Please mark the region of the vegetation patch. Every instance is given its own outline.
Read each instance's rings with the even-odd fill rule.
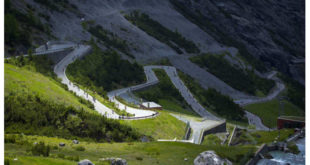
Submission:
[[[276,99],[272,100],[267,102],[254,104],[248,105],[244,107],[246,110],[260,117],[264,125],[265,125],[270,128],[273,128],[277,126],[277,119],[279,115],[280,105],[279,101]],[[281,108],[281,115],[286,116],[303,116],[305,115],[304,111],[299,108],[291,103],[285,100],[283,102],[283,112]]]
[[[20,133],[53,136],[58,136],[66,138],[76,138],[76,137],[95,140],[96,141],[119,141],[117,142],[126,141],[130,141],[137,140],[140,135],[127,126],[122,125],[117,121],[108,119],[101,115],[88,113],[82,109],[78,110],[73,107],[67,107],[62,104],[58,104],[44,99],[37,95],[33,95],[25,93],[10,93],[5,98],[5,133]]]
[[[105,29],[100,25],[95,25],[95,22],[91,20],[90,21],[86,21],[82,22],[82,27],[94,36],[96,37],[102,42],[109,48],[112,47],[118,50],[128,56],[134,59],[135,58],[130,52],[130,50],[127,41],[120,38],[115,34]]]
[[[56,80],[57,80],[57,76],[56,75],[53,71],[54,62],[51,60],[45,55],[36,56],[32,55],[32,51],[30,49],[28,52],[29,56],[28,57],[20,56],[17,57],[13,56],[13,57],[9,59],[5,59],[5,63],[11,64],[16,66],[25,68],[31,71],[37,72],[42,74],[45,76],[50,77]]]
[[[222,140],[216,135],[214,134],[210,134],[205,136],[203,141],[202,144],[203,145],[221,145]]]
[[[32,154],[36,156],[41,156],[41,155],[45,157],[48,157],[51,149],[50,146],[46,145],[42,142],[39,143],[34,145],[33,145],[31,149]]]
[[[291,102],[303,110],[305,110],[305,86],[301,85],[300,83],[293,79],[288,77],[288,76],[281,74],[279,74],[279,76],[285,83],[287,90],[287,92],[285,94],[288,98],[290,102]]]
[[[99,94],[106,96],[106,92],[116,89],[130,86],[138,84],[144,82],[145,78],[143,67],[137,64],[136,62],[132,64],[126,60],[122,60],[116,52],[111,50],[103,51],[96,45],[92,44],[93,48],[93,52],[88,55],[83,57],[83,59],[78,59],[72,63],[68,66],[66,71],[69,79],[74,82],[81,85],[89,88],[90,90],[95,91]]]
[[[139,97],[149,101],[153,101],[159,103],[162,107],[163,105],[163,109],[166,109],[170,111],[186,113],[187,114],[196,114],[191,109],[182,96],[176,88],[172,83],[170,79],[163,69],[153,69],[159,81],[157,85],[142,91],[135,92],[135,94]]]
[[[186,124],[172,116],[167,112],[162,111],[157,117],[148,119],[140,120],[124,120],[120,121],[120,122],[129,126],[134,129],[138,132],[142,133],[148,136],[152,136],[155,139],[172,139],[176,138],[178,139],[182,139],[185,133],[185,130]]]
[[[247,119],[244,116],[244,112],[242,108],[238,105],[234,103],[232,99],[227,96],[225,96],[218,92],[214,89],[210,88],[207,90],[203,89],[199,84],[199,83],[189,76],[179,71],[178,74],[179,76],[187,87],[194,95],[197,100],[205,107],[206,107],[214,113],[229,120],[233,120],[235,121],[247,123]]]
[[[20,68],[9,64],[5,64],[5,109],[6,113],[5,118],[6,128],[6,132],[20,132],[30,134],[38,134],[52,136],[70,137],[92,138],[95,140],[106,140],[105,136],[112,137],[111,141],[115,140],[112,136],[120,136],[118,140],[127,138],[126,134],[136,135],[130,128],[124,126],[125,131],[123,135],[112,130],[123,125],[119,125],[118,121],[110,120],[98,115],[97,112],[91,109],[86,105],[81,103],[78,98],[58,85],[58,82],[53,79],[46,77],[41,74],[30,71],[32,67],[26,64],[25,68]],[[94,136],[101,132],[101,133],[106,134],[101,137]],[[88,131],[83,131],[84,129],[88,129]],[[106,129],[104,125],[108,126]]]
[[[41,164],[50,165],[60,164],[63,165],[72,165],[77,163],[72,161],[60,159],[54,158],[43,157],[31,156],[22,156],[17,158],[19,159],[16,161],[15,162],[14,157],[10,157],[6,158],[6,162],[8,162],[8,163],[4,165],[13,165],[17,164],[22,165],[26,165],[30,164],[35,165],[43,165]]]
[[[233,145],[243,145],[247,144],[260,145],[264,143],[269,144],[267,143],[271,143],[275,141],[283,141],[287,139],[289,137],[294,134],[294,130],[292,129],[281,129],[279,134],[278,130],[272,131],[248,131],[245,129],[238,129],[238,130],[235,137],[234,138],[231,143]],[[281,135],[280,136],[280,137],[277,136]]]
[[[184,49],[187,53],[199,53],[200,51],[198,47],[191,41],[183,37],[180,33],[176,31],[174,32],[161,25],[160,23],[150,18],[147,14],[143,13],[141,13],[138,11],[134,11],[129,14],[130,15],[125,15],[125,18],[151,36],[152,36],[158,40],[166,44],[177,52],[177,53],[181,54],[183,53],[181,49],[180,48]]]
[[[289,142],[287,146],[291,153],[292,152],[294,154],[299,154],[300,152],[300,150],[299,150],[297,145],[293,142],[290,142],[290,144]]]
[[[245,70],[242,69],[237,67],[232,66],[229,62],[224,59],[225,54],[221,55],[204,54],[204,55],[194,57],[190,58],[191,61],[197,64],[201,67],[204,68],[211,73],[228,84],[232,87],[240,91],[255,95],[257,90],[261,91],[266,95],[268,94],[270,90],[274,87],[275,83],[273,80],[270,80],[262,78],[256,75],[253,71]]]
[[[99,160],[100,158],[115,157],[119,157],[127,160],[128,164],[134,165],[145,164],[177,165],[181,164],[188,165],[192,164],[197,155],[202,152],[208,150],[214,150],[220,157],[229,159],[231,161],[236,164],[240,164],[241,160],[245,158],[249,160],[248,155],[252,155],[257,148],[254,146],[246,146],[230,147],[219,145],[198,145],[185,143],[169,142],[156,142],[142,143],[138,142],[122,143],[97,143],[81,141],[79,145],[83,146],[88,149],[84,152],[76,151],[75,147],[70,140],[55,138],[36,136],[22,136],[16,141],[28,141],[29,145],[35,142],[44,142],[46,145],[53,146],[57,145],[62,142],[68,145],[60,149],[51,150],[49,158],[32,156],[27,150],[27,144],[5,144],[5,158],[9,160],[12,164],[14,158],[18,157],[18,163],[27,162],[24,164],[61,164],[59,163],[68,164],[77,164],[73,161],[67,159],[70,157],[75,157],[79,156],[79,160],[87,159],[91,160],[94,164],[103,164]],[[57,158],[58,154],[63,154],[64,158]],[[183,159],[185,158],[189,159],[186,161]]]
[[[54,102],[68,106],[72,106],[78,109],[82,108],[88,112],[95,113],[87,104],[83,104],[80,100],[82,99],[76,96],[68,91],[67,91],[64,85],[52,78],[43,75],[39,73],[35,72],[38,68],[32,65],[26,65],[21,68],[10,64],[6,64],[4,69],[5,73],[5,97],[11,93],[24,93],[28,94],[37,95],[41,98]],[[44,70],[40,70],[40,72],[44,73]],[[38,56],[39,59],[42,56]],[[51,72],[47,72],[48,75]],[[47,63],[43,63],[43,65],[45,64]]]
[[[10,53],[14,54],[17,46],[22,46],[28,48],[30,48],[32,44],[33,37],[33,33],[39,33],[37,32],[44,33],[50,35],[50,30],[48,25],[42,23],[38,17],[36,15],[33,10],[30,6],[28,6],[26,12],[24,13],[19,10],[15,9],[15,7],[11,4],[10,0],[5,0],[5,44],[10,47],[9,53]]]

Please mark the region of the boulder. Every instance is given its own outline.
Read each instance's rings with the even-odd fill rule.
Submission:
[[[112,158],[102,158],[98,160],[101,161],[105,162],[106,161],[111,163],[111,165],[128,165],[126,160],[124,159],[119,158],[115,158],[111,157]]]
[[[225,165],[223,164],[228,165],[232,165],[232,163],[228,160],[220,158],[214,151],[207,151],[200,153],[199,156],[196,157],[194,161],[194,165]]]
[[[59,144],[60,147],[64,147],[65,145],[66,144],[62,142],[60,143]]]
[[[79,141],[77,140],[73,140],[74,145],[75,144],[79,144]]]
[[[146,136],[142,136],[144,137],[141,137],[140,141],[141,139],[141,142],[149,142],[150,141],[148,137]]]
[[[111,165],[128,165],[126,160],[125,159],[117,158],[111,161]]]
[[[86,159],[82,160],[79,162],[78,161],[78,165],[94,165],[90,160]]]

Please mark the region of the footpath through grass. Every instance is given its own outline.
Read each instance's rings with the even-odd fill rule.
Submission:
[[[67,140],[58,138],[53,138],[37,136],[25,136],[17,135],[16,142],[5,143],[5,158],[12,159],[16,157],[21,160],[15,162],[28,162],[32,160],[41,164],[47,163],[54,164],[77,164],[75,161],[69,160],[72,156],[80,159],[78,160],[88,159],[97,165],[101,165],[104,163],[99,161],[100,158],[115,157],[119,157],[127,160],[128,164],[132,165],[151,164],[169,165],[192,164],[195,158],[200,153],[207,150],[214,150],[217,154],[223,158],[226,158],[233,162],[238,164],[248,160],[248,155],[252,155],[257,148],[253,146],[245,146],[231,147],[216,145],[198,145],[186,143],[168,142],[158,142],[142,143],[138,142],[132,143],[93,143],[80,141],[80,144],[73,144],[71,140]],[[34,142],[43,142],[47,145],[51,146],[51,152],[50,150],[49,158],[37,157],[32,156],[30,149]],[[57,147],[60,142],[66,143],[66,147]],[[77,151],[78,146],[85,148],[85,151]],[[186,161],[183,159],[185,158],[189,159]]]
[[[272,128],[276,127],[277,123],[277,118],[279,114],[279,101],[276,99],[275,99],[268,102],[261,103],[248,105],[246,106],[245,107],[246,110],[258,116],[262,119],[263,124],[270,128]],[[305,115],[304,111],[299,108],[291,103],[287,101],[284,101],[283,110],[283,112],[281,109],[281,115],[286,116],[305,116]]]

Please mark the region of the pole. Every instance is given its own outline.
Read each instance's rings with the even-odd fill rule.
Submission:
[[[278,116],[278,120],[280,116],[280,114],[281,102],[281,98],[279,95],[278,99],[279,103]],[[278,140],[280,137],[280,129],[278,125]]]

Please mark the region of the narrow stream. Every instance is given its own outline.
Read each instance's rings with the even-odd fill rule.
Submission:
[[[304,165],[305,163],[305,138],[303,138],[296,141],[296,144],[300,151],[300,153],[298,154],[287,153],[280,151],[274,151],[268,152],[272,155],[273,159],[269,160],[270,159],[263,159],[258,162],[257,165],[288,165],[286,164],[293,165]]]

